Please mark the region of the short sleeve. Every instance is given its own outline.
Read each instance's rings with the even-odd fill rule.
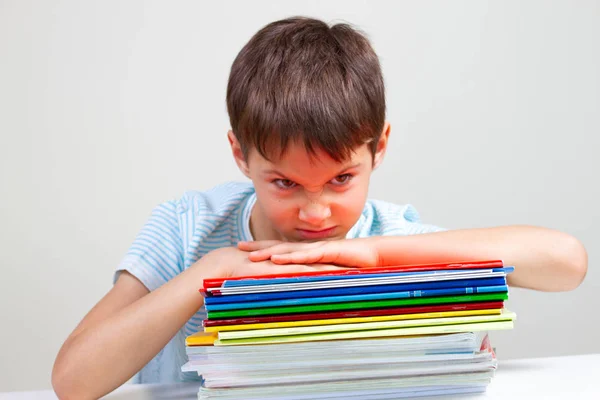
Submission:
[[[419,214],[415,208],[411,205],[406,205],[402,211],[402,216],[405,222],[404,230],[406,235],[410,235],[432,233],[446,231],[446,229],[434,225],[426,224],[422,223]]]
[[[368,200],[358,223],[352,228],[351,237],[392,236],[402,236],[438,232],[445,231],[446,229],[433,225],[423,223],[417,210],[410,204],[403,205],[377,200]]]
[[[148,220],[135,239],[116,271],[114,277],[115,283],[121,271],[127,271],[138,279],[151,291],[155,290],[176,276],[183,271],[183,244],[176,202],[167,202],[155,207]]]
[[[406,234],[408,235],[421,234],[441,232],[446,231],[447,229],[433,225],[418,223],[412,223],[410,222],[406,224]]]

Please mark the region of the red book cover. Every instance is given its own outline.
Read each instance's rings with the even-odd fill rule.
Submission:
[[[441,263],[414,265],[404,265],[380,267],[358,268],[351,268],[347,270],[323,271],[306,272],[302,273],[272,274],[256,276],[245,276],[230,278],[222,278],[208,279],[204,280],[202,289],[221,287],[225,281],[287,278],[317,276],[328,276],[351,275],[362,274],[385,273],[412,272],[439,270],[485,269],[486,268],[502,268],[504,263],[500,260],[489,260],[487,261],[476,261],[452,263]]]

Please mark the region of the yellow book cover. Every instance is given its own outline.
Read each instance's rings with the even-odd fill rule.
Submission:
[[[217,338],[217,335],[214,333],[198,332],[191,335],[186,338],[185,342],[187,346],[212,346]]]
[[[427,327],[443,325],[469,324],[476,323],[507,321],[511,321],[515,318],[515,314],[504,309],[500,315],[486,315],[470,316],[452,317],[411,320],[388,321],[330,325],[284,328],[260,329],[239,331],[221,332],[218,333],[218,338],[223,340],[234,339],[298,335],[355,331],[364,331],[405,328],[418,327]]]
[[[395,337],[421,335],[431,335],[453,333],[499,330],[512,329],[514,325],[513,320],[507,321],[471,323],[448,325],[427,326],[389,329],[379,329],[359,331],[308,334],[298,335],[261,337],[237,339],[219,339],[214,342],[214,346],[243,345],[248,345],[303,342],[336,340],[387,337]]]

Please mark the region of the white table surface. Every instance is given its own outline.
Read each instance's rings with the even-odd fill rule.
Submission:
[[[498,369],[485,394],[437,397],[434,399],[494,399],[565,399],[569,400],[580,399],[600,399],[600,354],[587,355],[499,361]],[[108,400],[130,400],[197,399],[198,383],[187,383],[167,385],[125,385],[104,398]],[[0,393],[0,400],[24,400],[37,399],[44,400],[57,399],[51,390],[46,391],[16,392]]]

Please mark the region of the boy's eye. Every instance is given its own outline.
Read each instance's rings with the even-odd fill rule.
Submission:
[[[273,182],[278,188],[283,189],[290,189],[296,186],[296,183],[288,179],[275,179]]]
[[[350,174],[342,174],[331,180],[331,183],[335,185],[343,185],[349,182],[352,177],[352,175]]]

